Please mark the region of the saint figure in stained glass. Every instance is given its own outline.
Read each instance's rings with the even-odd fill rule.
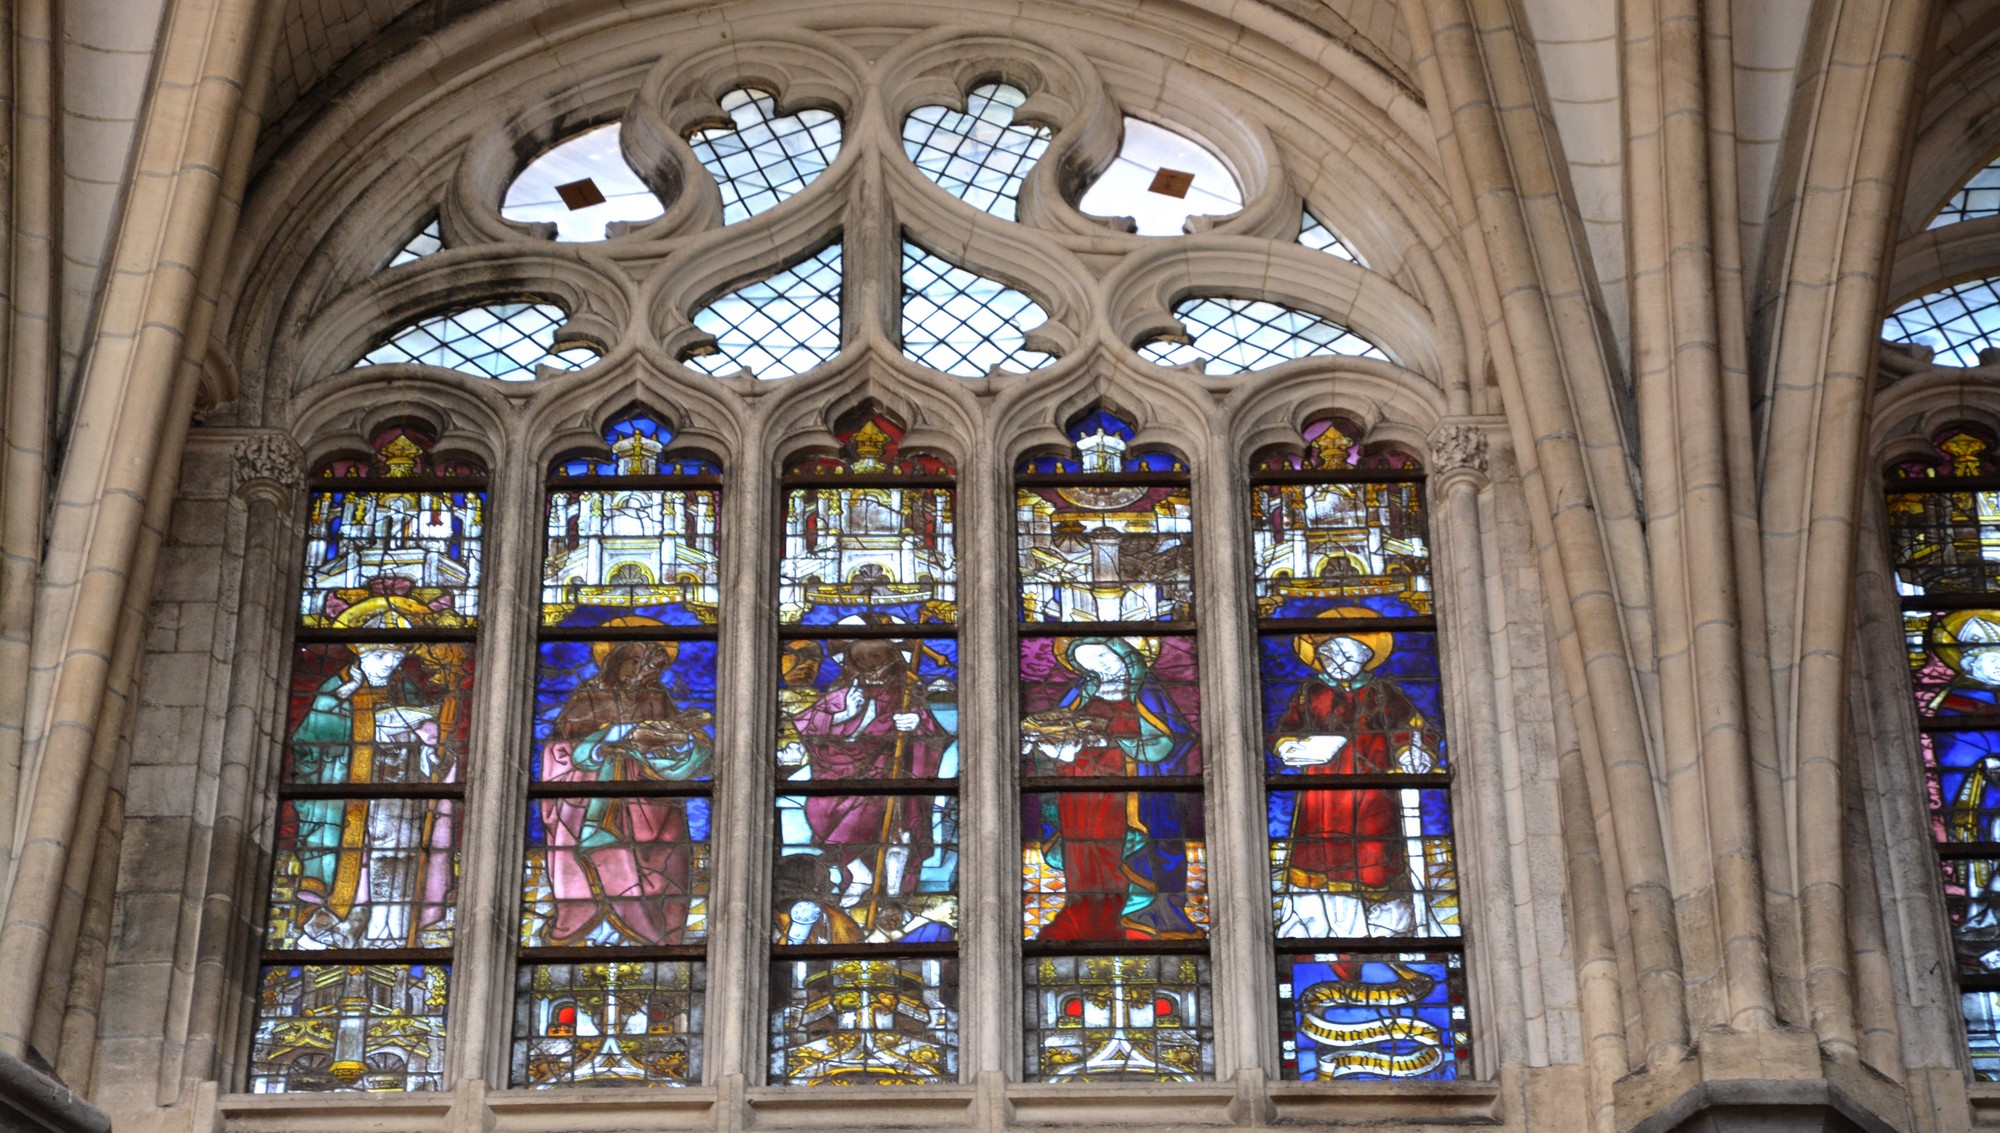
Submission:
[[[826,660],[810,669],[822,683],[815,699],[788,712],[777,764],[793,780],[887,782],[948,777],[955,743],[955,647],[951,640],[869,638],[825,643]],[[907,900],[924,889],[924,864],[939,856],[942,822],[950,812],[928,795],[813,794],[800,803],[811,843],[785,849],[810,851],[811,869],[792,868],[801,891],[791,906],[780,905],[780,936],[786,943],[806,943],[823,936],[836,943],[849,934],[844,920],[856,921],[859,941],[881,933],[896,939],[949,939],[948,925],[932,924],[926,933],[908,921],[923,916],[929,902]],[[823,879],[817,886],[806,880],[815,873]],[[786,655],[797,657],[799,642]]]
[[[547,849],[545,863],[554,909],[546,943],[563,946],[591,941],[608,925],[620,943],[666,944],[683,942],[696,878],[689,800],[679,798],[587,796],[543,799],[540,805]],[[681,782],[705,776],[712,750],[713,712],[678,705],[663,682],[681,647],[676,641],[590,642],[596,673],[577,683],[552,725],[541,751],[543,780],[561,782]],[[652,618],[626,617],[604,623],[611,629],[658,625]]]
[[[1310,938],[1413,935],[1414,910],[1409,896],[1402,791],[1380,787],[1300,791],[1292,820],[1290,860],[1286,863],[1288,896],[1281,901],[1278,935]],[[1276,721],[1271,750],[1279,763],[1309,776],[1395,773],[1428,774],[1438,766],[1425,732],[1431,724],[1399,687],[1374,675],[1395,649],[1394,634],[1384,630],[1352,629],[1328,633],[1301,633],[1294,640],[1294,651],[1312,671],[1312,679],[1301,683]],[[1363,619],[1377,616],[1367,607],[1340,607],[1328,612],[1333,617]]]
[[[454,878],[450,799],[311,797],[287,803],[292,828],[281,832],[281,847],[297,868],[295,879],[282,869],[275,891],[291,880],[295,885],[289,913],[297,932],[272,926],[289,946],[303,948],[414,947],[424,929],[448,917]],[[292,732],[289,756],[293,784],[316,786],[437,781],[450,775],[440,751],[442,738],[456,734],[462,693],[469,683],[464,647],[454,643],[353,643],[351,663],[321,682]],[[406,598],[380,595],[344,608],[334,621],[339,628],[402,631],[433,624],[434,610]]]
[[[1041,857],[1062,870],[1066,897],[1062,908],[1037,936],[1044,940],[1178,939],[1203,935],[1187,907],[1189,826],[1187,808],[1198,801],[1168,792],[1089,792],[1052,792],[1041,797]],[[1057,706],[1030,715],[1023,722],[1023,752],[1065,778],[1140,777],[1185,773],[1194,731],[1151,675],[1162,646],[1158,638],[1080,637],[1055,641],[1055,657],[1074,678]]]

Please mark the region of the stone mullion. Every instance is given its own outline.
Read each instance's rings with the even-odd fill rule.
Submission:
[[[710,854],[709,945],[705,992],[704,1083],[721,1085],[761,1082],[767,1042],[769,883],[775,780],[771,762],[777,634],[775,573],[783,497],[774,480],[775,465],[767,458],[748,455],[735,466],[726,468],[721,504],[721,607],[718,620],[718,684]],[[760,417],[747,421],[742,454],[764,454],[771,443]]]
[[[968,1082],[983,1073],[1019,1070],[1010,1036],[1019,1025],[1018,824],[1006,821],[1015,789],[1015,758],[1010,744],[1015,688],[1010,620],[1015,610],[1008,566],[1013,553],[1011,480],[1004,452],[989,444],[970,451],[961,467],[956,496],[956,550],[959,567],[960,931],[961,1074]]]
[[[1486,479],[1486,439],[1477,425],[1448,425],[1433,436],[1431,475],[1426,485],[1444,696],[1448,759],[1455,773],[1451,799],[1469,1001],[1473,1004],[1474,1073],[1491,1078],[1501,1066],[1521,1065],[1527,1058],[1525,990],[1514,917],[1513,886],[1519,830],[1510,828],[1500,748],[1505,742],[1493,679],[1492,636],[1479,496]]]
[[[468,739],[458,837],[461,864],[447,1035],[447,1075],[450,1080],[481,1079],[504,1085],[511,1005],[510,970],[523,843],[528,718],[521,708],[534,676],[533,651],[536,620],[540,482],[532,461],[506,459],[504,450],[486,492],[482,531],[482,569],[471,703],[473,726]]]
[[[1205,425],[1206,446],[1191,456],[1199,659],[1202,697],[1201,731],[1205,770],[1206,847],[1211,929],[1210,958],[1216,1076],[1221,1079],[1243,1074],[1275,1076],[1276,1011],[1270,899],[1259,737],[1257,645],[1248,581],[1250,577],[1247,460],[1233,445],[1226,415],[1217,411]]]

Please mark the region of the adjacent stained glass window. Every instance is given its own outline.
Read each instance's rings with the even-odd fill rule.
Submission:
[[[1965,221],[2000,215],[2000,161],[1980,169],[1949,199],[1927,227],[1936,228]]]
[[[903,121],[904,150],[920,172],[948,192],[976,208],[1007,220],[1015,219],[1018,192],[1030,169],[1042,157],[1053,135],[1049,128],[1016,121],[1016,111],[1027,99],[1027,92],[1006,83],[990,82],[969,90],[964,111],[936,105],[918,107]]]
[[[842,342],[842,245],[835,243],[797,264],[716,299],[693,315],[694,325],[714,338],[713,351],[684,358],[684,364],[712,375],[726,375],[743,369],[761,380],[788,377],[816,368],[839,353]]]
[[[603,450],[574,453],[555,462],[548,485],[538,668],[534,692],[513,1059],[515,1086],[699,1083],[709,886],[712,761],[715,739],[720,467],[701,454],[680,452],[663,421],[635,411],[610,422]]]
[[[1173,454],[1137,448],[1133,423],[1099,407],[1071,422],[1069,451],[1028,456],[1017,468],[1017,548],[1020,583],[1020,822],[1026,1066],[1036,1081],[1192,1081],[1212,1077],[1208,960],[1209,913],[1202,777],[1201,702],[1194,621],[1192,515],[1186,471]]]
[[[866,407],[840,421],[837,450],[800,457],[787,471],[779,582],[778,725],[772,767],[777,783],[774,861],[769,1082],[773,1084],[936,1084],[958,1079],[958,668],[954,468],[938,457],[904,450],[901,423]]]
[[[1026,294],[952,264],[908,241],[903,244],[903,287],[902,334],[904,355],[926,366],[960,377],[981,377],[998,367],[1025,373],[1053,362],[1053,355],[1024,349],[1024,333],[1046,322],[1046,313]]]
[[[376,437],[373,453],[333,459],[322,467],[310,490],[310,510],[264,937],[263,970],[249,1081],[253,1091],[440,1089],[445,1046],[447,975],[452,954],[458,869],[457,837],[473,681],[484,506],[481,471],[467,462],[435,458],[430,435],[415,427],[391,427]]]
[[[1932,814],[1932,824],[1955,949],[1961,1003],[1974,1075],[1979,1081],[2000,1081],[2000,856],[1992,847],[2000,838],[2000,566],[2000,446],[1985,428],[1959,425],[1939,433],[1929,458],[1909,460],[1888,471],[1887,510],[1892,559],[1903,611],[1907,657]]]
[[[1297,241],[1299,245],[1326,253],[1356,263],[1361,263],[1359,257],[1326,225],[1308,210],[1303,213],[1300,234]]]
[[[1461,920],[1422,472],[1416,461],[1394,450],[1367,451],[1353,422],[1327,416],[1307,425],[1299,443],[1264,453],[1253,470],[1251,492],[1271,878],[1277,954],[1281,1060],[1287,1079],[1454,1079],[1469,1072],[1469,1037],[1460,954]]]
[[[1187,342],[1159,340],[1139,346],[1140,357],[1161,366],[1200,364],[1206,373],[1222,375],[1258,370],[1301,358],[1344,355],[1388,360],[1377,346],[1342,326],[1316,314],[1263,301],[1222,297],[1204,297],[1182,301],[1173,312],[1189,331]]]
[[[558,333],[568,317],[561,308],[548,303],[510,302],[466,308],[427,318],[399,330],[356,362],[356,366],[402,363],[436,366],[482,377],[514,381],[534,380],[540,368],[562,371],[581,369],[597,361],[597,351],[584,345],[557,350]]]
[[[724,94],[718,102],[732,120],[732,126],[697,131],[688,137],[689,145],[720,187],[724,204],[724,224],[734,224],[771,208],[803,190],[833,163],[839,152],[842,130],[839,116],[825,109],[803,109],[791,114],[780,114],[773,95],[759,90],[737,89]]]
[[[502,208],[502,217],[521,223],[546,222],[556,224],[555,239],[560,242],[592,242],[607,239],[610,223],[647,221],[665,213],[660,200],[626,162],[620,148],[622,125],[615,122],[592,129],[561,142],[533,160],[509,186]]]
[[[437,253],[443,246],[441,222],[434,212],[415,235],[392,257],[387,266],[397,267]]]
[[[1127,117],[1123,121],[1124,140],[1117,158],[1081,198],[1079,209],[1089,215],[1105,217],[1132,217],[1139,236],[1181,236],[1190,216],[1225,216],[1242,210],[1242,191],[1228,167],[1207,147],[1189,137],[1139,119]]]
[[[1980,366],[1979,352],[2000,345],[2000,292],[1996,292],[1994,280],[1970,280],[1912,300],[1894,309],[1883,323],[1882,338],[1891,342],[1907,342],[1931,348],[1937,364],[1965,367]]]

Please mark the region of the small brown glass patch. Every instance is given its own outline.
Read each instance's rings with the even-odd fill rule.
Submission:
[[[1185,198],[1194,178],[1194,173],[1162,167],[1157,171],[1149,186],[1148,191],[1157,194],[1177,198]]]
[[[555,190],[568,209],[575,211],[605,203],[606,197],[591,178],[585,178],[580,180],[558,185]]]

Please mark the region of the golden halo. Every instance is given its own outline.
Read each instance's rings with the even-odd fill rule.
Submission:
[[[1071,659],[1072,650],[1076,645],[1086,642],[1109,642],[1114,640],[1123,642],[1141,657],[1148,669],[1154,665],[1162,650],[1162,638],[1147,636],[1128,637],[1122,636],[1062,636],[1053,639],[1053,650],[1058,664],[1072,672],[1078,671]]]
[[[421,602],[400,595],[377,595],[352,604],[333,618],[335,628],[352,629],[376,628],[398,630],[419,628],[432,622],[435,612]],[[350,642],[347,647],[357,654],[367,651],[374,643]],[[397,645],[398,650],[407,651],[407,645]]]
[[[1346,630],[1336,633],[1301,633],[1294,638],[1294,653],[1310,668],[1317,668],[1316,655],[1319,648],[1334,637],[1346,637],[1354,639],[1370,649],[1372,655],[1363,665],[1364,671],[1372,671],[1385,662],[1394,650],[1395,642],[1394,634],[1387,630]],[[1364,607],[1336,607],[1322,612],[1317,617],[1328,619],[1353,619],[1376,618],[1381,616],[1377,611]]]
[[[672,664],[678,654],[678,642],[671,641],[642,643],[627,641],[596,641],[591,644],[591,653],[594,661],[601,672],[607,659],[614,649],[622,645],[635,644],[656,644],[665,651],[668,664]],[[657,627],[665,624],[656,619],[640,616],[622,616],[603,622],[600,628]]]
[[[1967,622],[1978,618],[2000,628],[2000,609],[1971,609],[1955,611],[1938,617],[1929,633],[1931,652],[1956,672],[1963,672],[1963,657],[1968,649],[2000,648],[2000,642],[1963,642],[1960,637]]]

